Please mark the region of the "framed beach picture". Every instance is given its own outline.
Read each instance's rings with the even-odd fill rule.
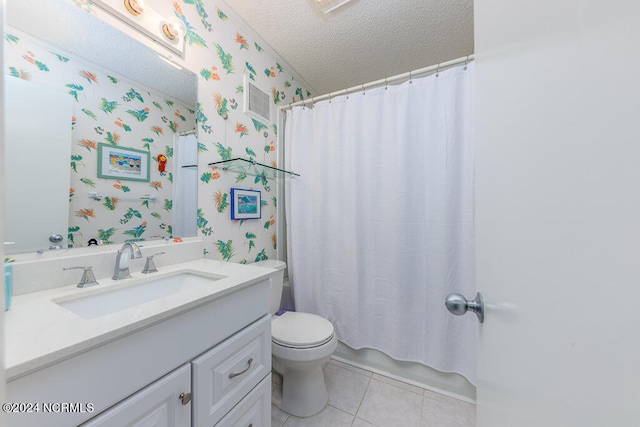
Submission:
[[[231,220],[257,219],[261,218],[261,192],[256,190],[248,190],[235,188],[231,188]]]
[[[105,143],[98,143],[98,165],[97,174],[98,178],[138,181],[150,182],[150,169],[149,164],[150,160],[150,156],[149,152],[135,149],[117,146]]]

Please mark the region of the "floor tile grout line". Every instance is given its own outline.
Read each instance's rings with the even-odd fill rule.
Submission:
[[[424,397],[425,393],[424,393],[426,389],[408,383],[391,377],[380,374],[374,373],[371,379],[375,379],[388,385],[391,385],[395,387]],[[412,389],[398,386],[395,382],[399,383],[404,384],[412,388],[417,388],[421,390],[421,392],[417,392]],[[386,381],[379,379],[375,378],[375,375],[389,380],[391,381]]]
[[[357,368],[359,370],[351,369],[349,367],[337,364],[333,364],[329,363],[334,367],[348,371],[350,373],[370,379],[373,377],[373,372],[368,372],[367,370],[368,374],[365,374],[361,372],[365,369]]]
[[[368,376],[359,371],[369,372],[362,369],[354,370],[340,364],[332,364],[330,361],[329,364],[341,371],[344,371],[354,375],[357,377],[361,377],[366,378],[367,384],[363,393],[353,414],[343,409],[341,409],[333,405],[328,405],[347,413],[350,415],[354,416],[354,423],[358,411],[361,405],[372,378],[372,374],[370,371]],[[326,374],[323,369],[323,374],[327,375]]]
[[[361,408],[363,402],[371,384],[372,378],[372,376],[370,376],[367,383],[367,387],[366,387],[361,399],[355,412],[354,419],[352,423],[352,425],[353,425],[358,417],[358,414]]]
[[[437,394],[444,395],[435,391],[428,390],[418,385],[405,381],[396,377],[392,374],[387,375],[382,372],[376,372],[368,370],[362,367],[356,366],[338,359],[332,359],[327,363],[350,371],[385,383],[414,393],[420,395],[425,396],[426,391]],[[406,384],[407,388],[398,386],[396,383]],[[368,376],[359,372],[360,371],[364,371],[368,373]],[[385,381],[375,377],[381,377],[389,381]],[[413,389],[419,389],[421,392],[417,392]],[[354,369],[349,369],[350,366]],[[338,363],[331,363],[336,362]]]
[[[351,414],[348,412],[344,410],[330,404],[327,404],[323,410],[318,413],[319,414],[323,412],[328,407],[330,407],[338,411],[351,417],[354,417],[354,420],[352,421],[352,425],[355,420],[355,415]]]
[[[413,386],[421,389],[425,392],[435,393],[435,394],[454,399],[475,405],[478,403],[475,400],[453,392],[449,392],[445,390],[430,386],[428,384],[417,382],[401,376],[375,368],[371,368],[356,362],[340,357],[332,356],[330,362],[334,361],[340,363],[369,372],[372,377],[375,374]]]
[[[424,409],[425,401],[424,390],[423,388],[423,393],[421,401],[420,410],[420,426],[423,426],[424,424],[424,418],[423,420],[424,414]]]
[[[398,380],[397,378],[385,376],[385,375],[357,367],[358,371],[350,369],[345,365],[350,365],[346,363],[331,363],[331,361],[326,364],[331,364],[337,368],[347,370],[351,373],[367,378],[367,383],[364,392],[359,400],[355,414],[351,414],[344,410],[329,404],[326,405],[333,409],[353,417],[351,423],[352,427],[358,419],[365,423],[369,424],[375,427],[377,425],[363,418],[358,418],[365,399],[373,384],[372,380],[376,380],[379,383],[421,396],[419,418],[420,426],[424,425],[425,421],[425,405],[429,402],[425,399],[436,400],[430,394],[439,395],[447,399],[460,401],[460,399],[442,394]],[[422,389],[422,393],[418,393],[411,389],[407,389],[396,383],[396,382],[409,385],[417,388]],[[285,418],[280,427],[285,427],[293,417],[285,413]],[[392,381],[388,382],[383,379],[389,379]],[[461,403],[469,403],[462,400]],[[472,402],[470,405],[475,406]],[[325,366],[323,366],[323,374]],[[378,374],[377,378],[374,374]]]
[[[374,377],[373,376],[373,372],[367,370],[353,365],[336,360],[333,359],[327,363],[346,370],[350,372],[363,376],[370,378]],[[331,363],[333,362],[339,362],[337,363]],[[361,372],[363,371],[367,374]]]

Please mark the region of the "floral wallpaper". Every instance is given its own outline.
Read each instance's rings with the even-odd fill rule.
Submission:
[[[215,1],[189,0],[165,1],[173,6],[173,14],[182,20],[187,30],[185,37],[186,46],[185,61],[189,69],[198,75],[198,90],[197,123],[200,150],[199,154],[198,229],[206,244],[205,257],[234,262],[247,263],[275,257],[277,246],[276,227],[278,196],[276,182],[266,177],[240,174],[207,165],[212,162],[239,157],[275,166],[277,161],[277,136],[279,130],[276,123],[263,123],[243,113],[243,81],[245,74],[259,87],[267,89],[275,107],[306,98],[311,95],[283,65],[280,60],[269,55],[260,40],[253,40],[232,20],[222,4]],[[261,190],[262,218],[238,221],[230,220],[230,188]]]
[[[165,6],[171,5],[172,13],[184,23],[186,29],[184,62],[187,68],[198,75],[198,102],[195,114],[198,140],[198,170],[199,178],[197,223],[200,236],[205,240],[205,257],[243,263],[276,257],[277,244],[276,227],[278,201],[277,182],[265,176],[236,173],[209,166],[208,163],[239,157],[277,166],[277,122],[263,123],[243,113],[243,83],[245,75],[259,87],[267,89],[274,107],[304,99],[311,95],[276,55],[272,55],[261,40],[253,39],[232,19],[226,5],[213,1],[193,0],[153,0]],[[171,175],[159,176],[155,171],[157,155],[164,152],[171,162],[170,142],[164,143],[163,137],[188,128],[191,111],[181,106],[168,103],[106,74],[78,66],[69,71],[69,77],[60,82],[71,96],[78,96],[78,106],[87,94],[87,88],[96,91],[112,84],[111,91],[98,93],[74,115],[74,155],[79,156],[71,164],[75,178],[70,195],[77,231],[71,230],[76,240],[101,232],[108,242],[110,233],[126,233],[135,238],[170,235],[171,195],[166,191],[171,182]],[[94,157],[97,142],[115,143],[151,151],[153,159],[151,182],[143,184],[129,181],[109,182],[110,188],[104,188],[86,168],[95,164]],[[17,77],[37,79],[43,71],[38,64],[53,69],[73,61],[48,52],[29,52],[19,39],[8,42],[11,52],[6,61],[8,73]],[[262,199],[262,218],[238,221],[230,220],[230,188],[260,190]],[[154,193],[159,198],[153,204],[133,206],[118,199],[117,195],[133,193]],[[92,203],[78,194],[80,189],[103,192],[117,199]],[[112,18],[87,0],[74,0],[77,6],[109,22]],[[96,229],[100,216],[107,213],[117,218],[120,225],[114,230]],[[109,118],[109,124],[98,126],[92,115],[98,118]],[[137,36],[132,28],[130,34]]]
[[[21,32],[7,28],[5,35],[5,73],[11,76],[65,91],[74,101],[73,115],[68,119],[72,130],[72,146],[70,162],[71,178],[69,193],[70,212],[68,236],[69,246],[86,246],[91,238],[106,243],[152,239],[171,237],[172,211],[172,171],[173,142],[175,133],[195,128],[196,111],[160,94],[150,92],[138,84],[124,80],[117,75],[48,49]],[[98,178],[98,147],[100,143],[146,151],[150,153],[150,182],[142,182]],[[159,154],[167,157],[166,173],[159,172],[157,164]],[[89,192],[99,193],[102,197],[98,200],[89,198]],[[154,200],[139,198],[144,195],[156,196]]]

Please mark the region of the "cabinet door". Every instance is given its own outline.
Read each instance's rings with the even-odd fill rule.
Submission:
[[[271,373],[262,381],[231,411],[215,427],[270,427],[271,423]]]
[[[212,427],[227,413],[264,378],[271,372],[271,320],[269,315],[257,321],[196,359],[192,363],[192,384],[194,397],[193,408],[193,427]]]
[[[191,404],[186,400],[190,398],[190,365],[187,364],[141,390],[82,425],[84,427],[105,427],[109,426],[134,427],[182,427],[189,426],[191,421]],[[185,398],[181,399],[181,393],[184,393]],[[187,403],[183,404],[184,399]]]

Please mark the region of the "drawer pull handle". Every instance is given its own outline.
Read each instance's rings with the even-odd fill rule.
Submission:
[[[192,394],[190,393],[182,393],[179,395],[179,399],[183,405],[187,405],[191,400],[192,398]]]
[[[250,358],[247,362],[247,367],[241,371],[235,372],[230,373],[229,376],[230,379],[234,378],[243,374],[247,372],[251,367],[252,361],[253,363],[253,358]]]

